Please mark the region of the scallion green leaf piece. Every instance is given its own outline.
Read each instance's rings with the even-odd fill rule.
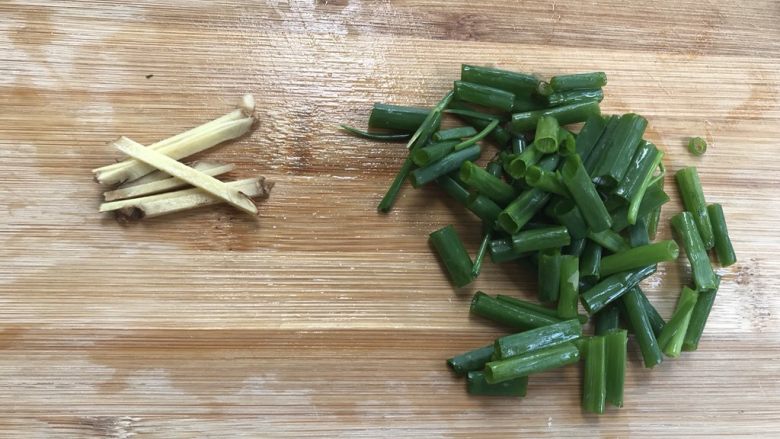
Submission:
[[[690,263],[693,280],[696,286],[699,291],[710,290],[716,288],[717,282],[717,278],[713,270],[708,256],[694,220],[694,215],[689,212],[683,212],[672,217],[671,222],[673,228],[678,235]]]
[[[505,231],[510,234],[518,233],[527,222],[546,205],[550,198],[550,194],[536,188],[532,188],[523,192],[501,212],[498,216],[497,224]]]
[[[606,401],[616,407],[623,407],[623,402],[624,384],[627,359],[627,330],[614,330],[607,333],[604,337],[605,341],[606,365]]]
[[[508,112],[512,110],[515,98],[514,94],[503,90],[479,84],[462,81],[454,81],[455,97],[460,100],[471,103]]]
[[[735,253],[729,236],[725,218],[721,204],[709,204],[707,208],[709,218],[712,225],[715,251],[717,255],[720,265],[724,267],[732,265],[737,261]]]
[[[666,240],[629,249],[625,251],[602,258],[599,271],[601,276],[608,276],[615,273],[631,270],[658,263],[676,260],[679,255],[679,248],[676,242],[672,240]]]
[[[521,133],[530,131],[534,129],[540,117],[545,116],[551,116],[556,118],[560,125],[565,125],[585,121],[589,116],[601,114],[598,101],[587,101],[568,105],[560,106],[542,110],[537,110],[513,114],[511,121],[511,130],[516,133]]]
[[[468,82],[475,83],[507,91],[519,96],[528,95],[535,91],[539,84],[540,80],[534,76],[522,73],[487,67],[462,64],[461,69],[461,80]]]
[[[565,226],[556,226],[554,227],[547,227],[523,231],[513,235],[512,238],[513,247],[516,252],[526,252],[554,248],[559,248],[569,244],[571,239]]]
[[[497,120],[493,120],[483,129],[478,133],[472,137],[462,141],[454,146],[453,150],[458,151],[467,148],[475,144],[484,138],[494,130],[498,127],[499,121]]]
[[[484,317],[502,325],[523,330],[529,329],[552,324],[559,322],[559,319],[552,317],[504,302],[494,298],[480,291],[474,294],[470,309],[471,313]]]
[[[528,186],[569,198],[570,196],[566,187],[562,182],[559,174],[551,171],[546,171],[537,166],[530,166],[525,173],[525,181]]]
[[[449,275],[451,280],[456,287],[463,287],[473,280],[472,274],[473,264],[464,246],[457,233],[451,225],[448,225],[430,234],[430,241],[437,252]]]
[[[652,368],[659,364],[663,361],[663,356],[650,323],[642,302],[641,293],[638,288],[632,288],[622,296],[622,301],[625,307],[628,318],[632,327],[643,358],[645,368]]]
[[[582,402],[583,409],[589,412],[600,414],[604,412],[606,399],[606,389],[607,379],[605,341],[603,336],[593,336],[588,339],[586,345],[586,351],[584,361],[584,376]]]
[[[477,130],[471,126],[463,126],[437,131],[432,137],[432,141],[439,142],[451,140],[459,140],[473,136],[477,134]]]
[[[619,328],[620,309],[617,302],[613,302],[606,306],[595,315],[595,320],[596,324],[594,333],[597,335],[605,335],[611,331]]]
[[[611,225],[611,219],[603,202],[599,196],[590,178],[584,168],[581,159],[577,154],[567,157],[561,170],[561,175],[563,182],[580,210],[588,225],[593,232],[600,232],[608,229]]]
[[[560,272],[559,291],[557,309],[559,318],[564,319],[570,319],[577,318],[578,300],[579,272],[579,257],[570,255],[564,255],[560,257]]]
[[[674,312],[662,331],[658,338],[658,344],[666,355],[672,358],[678,357],[681,351],[684,338],[686,332],[689,324],[692,312],[698,298],[698,293],[688,287],[684,287],[681,294]]]
[[[341,124],[340,127],[346,131],[360,137],[372,140],[393,142],[394,141],[407,141],[411,136],[411,134],[405,133],[380,133],[365,131],[345,124]]]
[[[564,75],[558,75],[551,78],[550,83],[551,88],[557,92],[569,90],[596,89],[604,87],[607,83],[607,75],[603,72],[592,72],[588,73],[584,73]]]
[[[683,341],[682,350],[687,351],[695,351],[697,348],[713,305],[721,279],[718,276],[718,285],[713,289],[699,292],[699,296],[693,309],[686,333]]]
[[[370,114],[368,124],[369,128],[375,128],[395,130],[407,133],[414,133],[426,119],[430,112],[428,109],[379,103],[375,103]]]
[[[593,315],[634,287],[643,279],[653,274],[656,270],[655,266],[650,266],[639,269],[615,274],[604,278],[598,283],[583,293],[580,298],[585,309],[589,314]]]
[[[468,372],[483,369],[486,363],[490,361],[494,351],[494,345],[492,344],[457,355],[447,360],[447,363],[458,376],[463,376]]]
[[[602,153],[599,163],[590,175],[602,185],[614,188],[624,177],[629,167],[631,160],[640,144],[648,121],[643,117],[633,113],[623,114],[619,119],[606,148]]]
[[[537,292],[539,301],[544,302],[553,303],[557,301],[559,292],[560,284],[561,252],[560,248],[550,248],[539,251],[538,262],[538,273]]]
[[[603,91],[600,89],[585,89],[581,90],[572,90],[555,92],[546,97],[548,104],[553,107],[564,105],[569,105],[582,102],[591,101],[601,102],[604,97]]]
[[[459,175],[461,180],[470,187],[494,201],[502,205],[506,205],[518,196],[514,188],[501,179],[494,176],[484,169],[470,161],[466,161],[461,164]]]
[[[580,275],[581,279],[591,282],[594,282],[598,280],[600,276],[599,270],[602,253],[602,246],[591,240],[587,240],[586,244],[580,259]]]
[[[455,145],[458,144],[458,140],[449,140],[430,144],[416,149],[411,154],[412,160],[417,166],[424,167],[441,159],[452,152]]]
[[[501,360],[559,344],[577,339],[582,336],[582,329],[579,322],[576,318],[563,321],[553,324],[498,338],[494,344],[495,360]]]
[[[687,146],[690,153],[697,156],[703,155],[707,149],[707,142],[703,138],[699,137],[690,138]]]
[[[538,120],[536,127],[536,132],[534,138],[534,147],[544,154],[548,154],[556,152],[558,149],[558,133],[560,128],[557,119],[551,116],[543,115]]]
[[[588,238],[614,253],[618,253],[626,251],[631,248],[622,236],[610,229],[603,230],[605,231],[597,232],[589,231]]]
[[[575,363],[579,360],[580,356],[579,351],[573,343],[566,342],[542,349],[532,351],[525,354],[516,356],[502,360],[488,362],[485,367],[485,376],[488,383],[497,383],[553,369]]]
[[[593,115],[588,117],[578,135],[576,139],[576,152],[584,162],[587,162],[589,156],[601,137],[607,125],[607,121],[600,115]]]
[[[430,164],[426,167],[418,168],[411,172],[411,182],[413,187],[417,188],[430,182],[442,176],[459,169],[463,162],[468,161],[473,161],[479,158],[481,153],[481,149],[479,145],[474,145],[465,149],[451,153],[439,160]]]
[[[707,250],[714,246],[714,239],[712,227],[708,213],[702,187],[696,167],[688,167],[680,170],[675,174],[676,181],[686,210],[691,213],[702,242],[704,246]]]

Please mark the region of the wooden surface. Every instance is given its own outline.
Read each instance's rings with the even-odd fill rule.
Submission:
[[[777,1],[531,2],[338,1],[303,2],[113,1],[0,1],[0,385],[0,437],[427,437],[649,436],[780,435],[780,297],[777,292],[780,200],[778,193],[780,6]],[[579,412],[579,371],[572,367],[534,377],[524,401],[470,397],[443,364],[448,356],[487,343],[503,330],[468,315],[468,300],[475,289],[533,297],[534,275],[516,265],[488,266],[478,281],[461,291],[452,290],[425,241],[429,232],[453,222],[473,252],[477,244],[479,223],[433,188],[405,189],[393,213],[379,216],[374,208],[403,157],[402,145],[369,143],[337,132],[335,123],[364,124],[373,101],[431,106],[457,77],[461,61],[543,74],[601,69],[609,73],[604,111],[640,113],[649,119],[648,137],[664,149],[669,170],[698,165],[709,201],[723,203],[740,263],[722,271],[723,283],[700,349],[650,371],[642,369],[633,347],[626,385],[626,407],[598,417]],[[106,143],[122,134],[147,144],[223,114],[246,91],[254,92],[262,125],[251,136],[216,149],[205,157],[237,163],[236,179],[262,173],[278,183],[256,222],[228,207],[201,210],[123,226],[97,213],[100,191],[88,171],[118,157]],[[646,284],[650,297],[667,317],[689,272],[683,262],[665,266]],[[682,145],[691,134],[706,137],[711,148],[703,158],[691,157]],[[673,201],[664,208],[664,220],[681,207],[674,190]],[[665,221],[660,237],[670,235]]]

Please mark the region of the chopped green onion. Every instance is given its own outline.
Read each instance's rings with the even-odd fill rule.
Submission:
[[[603,88],[607,83],[607,75],[603,72],[594,72],[590,73],[585,73],[553,76],[550,81],[550,87],[557,92],[569,90],[594,89]]]
[[[632,327],[643,358],[645,368],[652,368],[659,364],[663,361],[663,356],[647,315],[645,311],[639,289],[637,288],[632,288],[622,296],[622,301],[625,307],[628,318]]]
[[[494,224],[502,210],[495,202],[480,194],[472,194],[455,179],[447,175],[437,178],[436,183],[448,194],[462,204],[487,224]]]
[[[734,264],[737,260],[729,235],[722,207],[720,204],[709,204],[707,208],[709,218],[712,225],[715,251],[721,266],[726,267]]]
[[[525,173],[525,181],[528,186],[559,195],[569,198],[569,194],[558,173],[550,171],[546,171],[537,166],[530,166]]]
[[[470,309],[472,313],[489,319],[496,322],[507,326],[524,330],[547,325],[559,322],[559,319],[532,311],[526,308],[518,307],[496,299],[480,291],[474,294]]]
[[[623,395],[627,357],[627,330],[613,330],[604,336],[605,341],[606,365],[606,401],[616,407],[623,407]]]
[[[528,132],[534,129],[540,117],[545,116],[551,116],[556,118],[560,125],[565,125],[585,121],[589,116],[601,114],[598,101],[586,101],[583,102],[540,110],[517,113],[512,115],[511,124],[511,130],[516,133]]]
[[[603,413],[605,409],[607,376],[606,369],[606,362],[605,341],[603,336],[594,336],[589,338],[586,344],[586,352],[584,362],[584,378],[582,403],[583,409],[590,412],[599,414]]]
[[[654,266],[649,266],[641,269],[618,273],[605,278],[582,294],[580,298],[587,312],[592,315],[602,309],[608,304],[615,300],[637,285],[641,280],[653,274],[656,270]]]
[[[368,139],[382,141],[404,141],[408,140],[411,136],[411,134],[405,133],[378,133],[361,130],[350,126],[345,124],[341,124],[340,127],[346,131],[356,135],[356,136]]]
[[[600,277],[599,271],[602,252],[602,246],[595,242],[588,239],[580,259],[580,278],[590,282],[596,282]]]
[[[494,130],[498,126],[499,122],[497,119],[492,121],[483,129],[478,133],[472,137],[465,140],[455,145],[453,149],[457,151],[464,149],[473,145],[484,138]]]
[[[689,324],[692,312],[698,298],[698,293],[688,287],[684,287],[674,312],[662,331],[658,338],[658,343],[666,355],[673,358],[678,357],[682,348],[683,340]]]
[[[589,156],[605,130],[607,123],[605,119],[600,115],[591,115],[585,122],[576,139],[576,153],[580,156],[582,161],[587,161]]]
[[[691,267],[692,277],[697,289],[701,291],[713,289],[717,286],[717,279],[712,267],[694,220],[694,216],[689,212],[683,212],[672,217],[671,222],[673,228],[679,236]]]
[[[614,253],[618,253],[626,251],[631,248],[623,237],[610,229],[599,232],[589,231],[588,238]]]
[[[572,90],[556,92],[546,97],[547,101],[550,106],[554,106],[569,105],[582,102],[593,101],[601,102],[604,97],[603,91],[600,89],[585,89],[581,90]]]
[[[421,108],[401,106],[379,103],[375,103],[369,117],[368,126],[371,128],[387,129],[401,131],[407,133],[414,133],[423,123],[429,115],[430,110]]]
[[[457,287],[463,287],[473,280],[472,274],[473,264],[464,246],[457,233],[451,224],[430,234],[430,241],[440,257],[453,283]]]
[[[560,275],[558,301],[557,309],[559,318],[564,319],[568,319],[577,318],[579,274],[579,261],[578,257],[569,255],[564,255],[560,257]]]
[[[461,80],[463,81],[485,85],[510,92],[516,95],[528,95],[536,90],[540,81],[539,79],[532,75],[487,67],[462,64],[461,69]]]
[[[487,382],[484,372],[480,371],[469,371],[467,377],[467,392],[472,395],[495,396],[505,396],[524,397],[527,391],[528,377],[522,377],[493,384]]]
[[[720,281],[719,276],[716,288],[699,292],[699,296],[693,309],[685,336],[683,341],[682,350],[687,351],[694,351],[697,349],[716,296]]]
[[[432,137],[433,141],[438,142],[450,140],[459,140],[473,136],[477,134],[477,130],[471,126],[463,126],[437,131]]]
[[[561,253],[560,248],[549,248],[539,252],[538,263],[538,275],[537,290],[539,302],[549,302],[553,303],[557,301],[560,285]]]
[[[447,364],[452,368],[456,375],[461,376],[469,372],[483,369],[485,364],[490,361],[494,351],[494,345],[492,344],[470,351],[469,351],[453,357],[447,360]]]
[[[558,137],[559,125],[557,119],[554,117],[545,115],[540,117],[536,126],[536,132],[534,138],[534,147],[544,154],[548,154],[556,152],[558,149]]]
[[[552,248],[558,248],[570,244],[571,239],[565,226],[555,226],[523,231],[512,236],[512,243],[516,252],[526,252],[538,250],[542,250]]]
[[[687,146],[690,153],[697,156],[703,155],[707,149],[707,142],[703,138],[699,137],[692,137],[689,141]]]
[[[706,206],[706,204],[696,167],[687,167],[678,171],[675,176],[685,209],[692,214],[697,229],[705,249],[711,249],[714,245],[714,239],[712,227]]]
[[[502,360],[488,362],[485,367],[485,376],[488,383],[497,383],[561,367],[575,363],[579,360],[580,356],[579,351],[573,343],[569,342],[565,342],[542,349],[532,351],[525,354],[516,356]]]
[[[637,247],[612,255],[606,257],[601,260],[601,265],[599,270],[601,276],[608,276],[615,273],[626,271],[662,262],[672,261],[678,258],[679,252],[679,248],[676,242],[672,240],[668,240]]]
[[[596,325],[594,331],[596,335],[605,335],[611,331],[619,328],[620,310],[617,302],[613,302],[598,312],[595,316]]]
[[[515,97],[513,93],[487,86],[458,80],[454,82],[455,97],[459,100],[479,105],[504,111],[511,111],[514,103]]]
[[[459,151],[453,152],[438,161],[432,163],[425,167],[419,168],[411,172],[411,178],[412,186],[417,188],[437,179],[442,176],[451,172],[458,170],[464,161],[474,160],[478,159],[481,153],[481,149],[479,145],[474,145],[470,147]]]
[[[461,164],[459,175],[462,181],[472,188],[496,202],[502,205],[506,205],[517,197],[517,195],[514,188],[501,179],[494,176],[484,169],[476,165],[470,161],[466,161]]]
[[[593,184],[583,166],[581,159],[576,155],[567,157],[561,170],[562,179],[569,191],[573,199],[579,208],[588,225],[593,232],[600,232],[608,229],[611,225],[611,219],[606,209]]]
[[[412,161],[418,166],[423,167],[440,160],[452,152],[454,147],[458,142],[455,140],[449,140],[436,143],[432,143],[426,146],[418,148],[411,153]]]
[[[533,188],[523,192],[499,214],[497,222],[501,229],[511,234],[517,233],[527,224],[530,219],[546,205],[550,198],[550,194],[539,189]]]
[[[582,328],[577,318],[568,320],[518,333],[498,338],[494,345],[495,359],[500,360],[512,357],[577,339],[582,336]]]
[[[641,116],[633,113],[629,113],[620,116],[609,143],[603,152],[598,165],[590,175],[601,184],[610,187],[614,187],[623,179],[629,167],[631,160],[639,146],[647,124],[647,120]]]

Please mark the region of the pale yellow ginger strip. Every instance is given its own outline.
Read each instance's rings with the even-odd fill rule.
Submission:
[[[252,116],[255,108],[255,100],[251,94],[246,94],[241,99],[238,106],[238,109],[211,121],[163,140],[150,145],[147,147],[157,150],[178,142],[188,137],[200,135],[213,129],[217,126],[227,122],[235,121]],[[137,164],[136,160],[128,159],[116,163],[92,170],[93,173],[97,174]]]
[[[189,189],[138,198],[101,204],[100,212],[115,211],[120,218],[139,219],[145,217],[153,217],[178,212],[209,205],[220,204],[224,201],[197,188]],[[264,177],[252,178],[229,182],[224,184],[251,197],[261,197],[266,198],[274,184],[266,182]]]
[[[168,178],[144,184],[108,191],[103,194],[105,201],[111,201],[137,197],[158,193],[189,185],[186,182],[174,177],[169,177],[167,174],[163,173]],[[231,171],[236,168],[234,164],[224,164],[213,162],[199,162],[191,165],[193,168],[210,176],[217,176]]]
[[[214,126],[211,130],[192,136],[187,137],[177,142],[154,151],[177,160],[203,151],[225,141],[239,137],[249,131],[254,122],[254,118],[249,117],[240,120],[228,122]],[[135,180],[144,176],[155,170],[155,167],[134,159],[135,164],[117,169],[96,173],[96,180],[103,184],[112,185]]]
[[[257,215],[257,207],[250,198],[215,178],[194,169],[158,151],[152,150],[124,137],[119,138],[113,145],[120,151],[144,163],[167,173],[222,199],[226,202],[243,211],[253,215]]]

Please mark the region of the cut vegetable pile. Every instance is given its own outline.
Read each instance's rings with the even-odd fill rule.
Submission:
[[[257,215],[257,208],[252,198],[267,198],[273,185],[261,176],[236,181],[222,182],[215,177],[234,170],[234,165],[211,162],[197,162],[190,165],[183,164],[179,160],[201,152],[223,142],[240,137],[250,131],[255,121],[253,114],[255,105],[253,95],[245,95],[239,104],[239,108],[217,119],[148,146],[144,146],[126,137],[121,137],[112,143],[115,148],[129,157],[122,161],[93,170],[97,183],[116,187],[104,193],[105,202],[100,205],[100,212],[115,212],[119,219],[153,217],[213,204],[227,203],[249,214]],[[180,189],[191,185],[192,189]]]
[[[415,187],[433,183],[482,220],[482,241],[473,260],[451,224],[433,232],[429,238],[454,286],[463,287],[478,277],[487,252],[495,264],[521,260],[537,268],[539,304],[508,296],[475,293],[470,312],[516,331],[489,344],[446,361],[458,376],[466,375],[468,393],[480,395],[525,396],[529,375],[580,362],[584,368],[582,406],[587,412],[603,413],[607,404],[622,407],[628,333],[633,333],[647,368],[697,348],[721,280],[714,272],[707,251],[713,248],[722,267],[736,262],[720,204],[706,204],[696,167],[686,167],[675,174],[685,209],[670,221],[678,239],[650,243],[657,231],[661,208],[669,199],[663,187],[664,178],[663,152],[643,137],[648,120],[636,114],[602,116],[599,105],[607,79],[603,72],[556,76],[545,82],[532,75],[463,64],[460,79],[431,110],[375,103],[369,121],[370,132],[344,126],[352,134],[380,141],[407,140],[408,155],[378,208],[382,212],[389,211],[406,179]],[[692,269],[692,285],[683,287],[674,314],[665,322],[642,291],[639,282],[656,272],[656,264],[677,261],[681,244]],[[498,147],[484,168],[476,163],[486,150],[483,139]],[[439,129],[445,113],[457,117],[465,125],[447,129]],[[594,335],[585,335],[583,325],[590,320],[594,322]],[[690,150],[701,154],[706,148],[698,138]],[[576,133],[570,124],[584,123]],[[579,314],[579,303],[587,314]]]

